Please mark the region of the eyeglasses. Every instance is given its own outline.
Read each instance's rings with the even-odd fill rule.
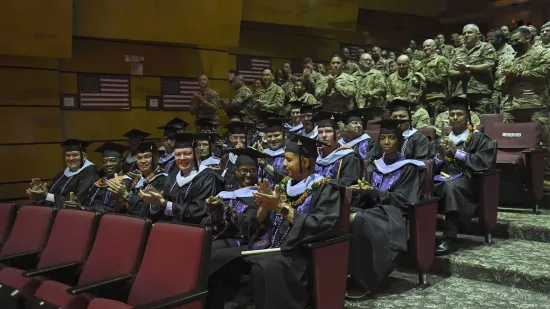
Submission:
[[[256,169],[239,169],[239,173],[243,175],[249,174],[253,175],[258,173],[258,170]]]

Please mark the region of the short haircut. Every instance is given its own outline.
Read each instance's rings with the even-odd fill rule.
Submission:
[[[304,58],[302,63],[305,65],[308,65],[313,63],[313,61],[311,57],[306,57]]]
[[[467,28],[472,28],[478,33],[480,33],[480,31],[479,27],[475,24],[468,24],[463,27],[463,31]]]
[[[531,37],[532,35],[532,33],[530,29],[526,27],[520,27],[516,29],[510,34],[513,35],[517,33],[520,33],[525,36],[527,37]]]
[[[343,60],[344,59],[342,55],[338,53],[336,53],[332,55],[331,59],[336,57],[340,59],[341,60]]]

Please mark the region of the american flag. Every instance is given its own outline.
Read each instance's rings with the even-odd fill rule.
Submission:
[[[167,109],[188,110],[190,109],[191,102],[193,95],[200,90],[197,79],[192,78],[188,79],[176,78],[162,78],[162,96],[163,108]]]
[[[271,61],[269,58],[265,58],[245,56],[238,56],[237,60],[238,68],[238,72],[244,79],[246,83],[251,83],[256,79],[260,79],[262,71],[267,68],[271,68]]]
[[[130,109],[130,82],[128,76],[115,76],[93,75],[79,75],[79,94],[80,108],[101,109]]]

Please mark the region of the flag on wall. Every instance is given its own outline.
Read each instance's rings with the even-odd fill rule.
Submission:
[[[187,111],[190,109],[191,101],[193,94],[201,90],[200,89],[196,78],[162,78],[162,103],[164,109],[172,109],[183,110]]]
[[[238,72],[244,79],[246,83],[251,83],[256,79],[260,79],[262,71],[267,68],[271,68],[271,61],[269,58],[265,58],[252,56],[245,56],[239,55],[237,58],[237,62]]]
[[[80,108],[87,109],[130,109],[130,81],[128,76],[87,75],[85,74],[79,74],[78,79],[79,101]]]
[[[350,52],[350,59],[357,62],[360,56],[359,53],[359,49],[364,49],[364,47],[355,45],[343,44],[341,44],[341,50],[344,48],[348,48]]]

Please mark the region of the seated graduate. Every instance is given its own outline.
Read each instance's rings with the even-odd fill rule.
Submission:
[[[267,148],[265,150],[261,145],[257,145],[259,150],[268,155],[265,159],[262,159],[262,168],[259,175],[260,179],[267,179],[272,187],[276,184],[280,183],[281,181],[286,175],[283,168],[283,163],[285,159],[284,154],[285,135],[283,129],[283,125],[286,119],[282,118],[278,118],[277,114],[277,118],[273,117],[266,119],[265,137],[267,141]]]
[[[342,146],[350,147],[356,152],[365,160],[369,160],[375,158],[378,151],[377,143],[367,134],[363,132],[366,127],[367,120],[373,118],[376,113],[382,114],[383,109],[378,107],[372,107],[370,108],[362,108],[354,110],[342,117],[345,127],[345,136],[339,138],[338,142]]]
[[[350,187],[355,193],[359,193],[352,206],[350,218],[350,230],[355,239],[351,243],[349,264],[348,268],[350,276],[348,280],[346,297],[351,298],[362,298],[369,292],[378,291],[382,282],[390,275],[397,265],[396,261],[400,253],[407,251],[407,224],[404,216],[406,212],[405,203],[418,201],[420,197],[420,191],[425,174],[425,164],[421,161],[406,159],[400,153],[401,146],[404,141],[401,126],[403,120],[390,120],[377,121],[381,125],[380,138],[380,146],[383,151],[382,158],[376,160],[367,167],[366,177],[357,184]]]
[[[210,168],[219,173],[223,172],[222,171],[221,164],[221,159],[215,156],[213,150],[214,145],[215,147],[215,142],[218,137],[218,134],[208,133],[201,133],[196,135],[196,142],[199,161],[200,166],[205,166]]]
[[[269,232],[251,240],[249,245],[236,248],[229,248],[214,251],[212,255],[211,274],[209,281],[209,294],[210,308],[241,308],[253,300],[256,308],[270,309],[291,308],[305,308],[309,299],[308,291],[307,258],[300,244],[329,237],[338,219],[340,211],[340,192],[328,183],[328,179],[315,173],[314,162],[317,155],[317,145],[321,142],[296,134],[296,140],[288,144],[285,150],[285,160],[284,167],[289,175],[272,191],[267,180],[263,180],[257,188],[258,192],[254,193],[257,203],[260,207],[257,214],[257,220],[268,226]],[[282,248],[279,252],[262,252],[257,249]],[[224,307],[222,302],[224,298],[227,302]],[[248,250],[243,255],[242,250]],[[248,281],[242,283],[246,277]]]
[[[66,168],[53,178],[51,186],[48,191],[47,184],[42,182],[39,178],[33,178],[29,187],[26,191],[27,196],[37,205],[52,205],[56,208],[60,208],[64,207],[65,202],[70,201],[71,193],[73,193],[75,199],[83,203],[87,203],[89,199],[90,189],[98,178],[95,164],[87,160],[86,148],[91,142],[74,139],[69,139],[61,143],[65,159]]]
[[[110,142],[106,142],[94,151],[102,153],[102,168],[104,176],[100,179],[96,181],[90,190],[90,202],[83,204],[75,197],[74,201],[67,201],[64,207],[71,207],[88,210],[101,213],[119,213],[123,211],[124,207],[124,195],[120,194],[121,190],[117,187],[122,186],[128,191],[133,180],[129,177],[122,174],[121,165],[123,154],[128,148],[122,145]]]
[[[251,124],[249,123],[235,120],[224,126],[228,129],[227,148],[247,148],[247,139],[249,131],[251,128]],[[236,186],[237,182],[235,174],[235,164],[237,157],[237,155],[230,152],[223,152],[221,159],[222,169],[223,167],[222,177],[225,177],[225,185],[231,187]]]
[[[129,151],[126,157],[123,159],[122,168],[123,173],[126,174],[132,173],[130,177],[137,176],[139,173],[137,165],[137,160],[136,156],[137,150],[138,145],[145,140],[146,137],[150,136],[150,133],[144,132],[136,129],[132,129],[124,134],[124,137],[128,138],[128,147]]]
[[[198,119],[194,122],[197,133],[203,133],[215,135],[215,139],[213,136],[213,144],[211,144],[212,150],[211,148],[212,156],[219,158],[221,158],[222,154],[222,150],[224,142],[222,137],[217,134],[219,134],[218,125],[213,120],[206,118]]]
[[[126,212],[131,215],[143,217],[147,217],[149,214],[149,203],[147,203],[140,197],[139,193],[143,190],[148,190],[153,189],[158,190],[162,190],[167,175],[162,168],[158,167],[158,150],[156,146],[153,142],[145,142],[139,143],[136,152],[136,160],[139,176],[133,178],[132,182],[128,191],[124,186],[116,186],[116,194],[124,197]]]
[[[466,98],[458,97],[453,97],[445,103],[449,108],[449,119],[452,129],[448,135],[437,140],[432,150],[431,156],[435,162],[434,175],[434,194],[440,198],[440,206],[445,214],[444,239],[436,249],[436,255],[444,255],[454,251],[454,241],[456,240],[460,222],[469,227],[472,218],[477,210],[477,199],[475,187],[472,178],[472,173],[486,171],[492,168],[493,159],[495,154],[492,142],[487,136],[476,130],[470,123],[470,103]]]
[[[296,133],[301,134],[303,129],[303,125],[301,121],[301,111],[302,101],[292,100],[289,102],[290,108],[291,122],[287,123],[284,124],[284,129],[288,131]]]
[[[309,138],[316,139],[318,135],[318,128],[315,124],[313,118],[316,109],[314,106],[306,105],[302,105],[300,111],[300,116],[301,122],[303,126],[303,130],[301,132],[302,135]]]
[[[407,159],[425,160],[429,158],[431,144],[429,138],[427,137],[412,126],[412,111],[418,103],[401,98],[397,98],[391,102],[389,107],[391,114],[391,119],[407,120],[408,121],[402,124],[404,130],[402,134],[404,139],[401,147],[400,155]]]
[[[165,154],[159,156],[159,166],[168,174],[171,172],[174,166],[174,158],[173,147],[174,143],[173,139],[170,139],[170,136],[177,133],[184,133],[186,127],[190,124],[185,121],[177,117],[175,117],[163,126],[156,128],[164,130],[163,138],[162,143],[165,149]]]
[[[206,199],[212,196],[216,196],[223,188],[223,178],[215,171],[205,166],[199,166],[198,161],[198,155],[196,151],[195,135],[188,133],[182,133],[174,135],[175,143],[174,149],[175,157],[175,163],[178,169],[177,172],[172,172],[165,180],[163,189],[153,188],[140,190],[139,196],[147,203],[151,205],[149,214],[153,216],[157,215],[161,218],[166,219],[171,218],[176,222],[182,222],[199,224],[204,220],[207,215],[207,209],[205,205]]]
[[[258,158],[266,157],[267,155],[252,148],[231,149],[231,151],[239,156],[236,162],[236,175],[238,179],[238,186],[233,191],[222,191],[217,196],[208,198],[206,204],[209,215],[206,220],[203,220],[203,224],[210,225],[213,231],[213,240],[212,249],[215,250],[220,248],[233,247],[237,247],[243,245],[248,245],[250,239],[254,236],[257,231],[258,226],[256,216],[258,208],[253,193],[257,192],[255,186],[258,182],[259,167]]]
[[[339,146],[337,141],[339,136],[338,126],[336,121],[343,118],[345,115],[324,111],[318,111],[313,120],[318,122],[318,140],[325,144],[319,149],[319,155],[316,160],[316,172],[321,175],[338,181],[341,186],[349,186],[356,183],[363,175],[363,170],[364,162],[360,155],[351,147],[347,146]]]

